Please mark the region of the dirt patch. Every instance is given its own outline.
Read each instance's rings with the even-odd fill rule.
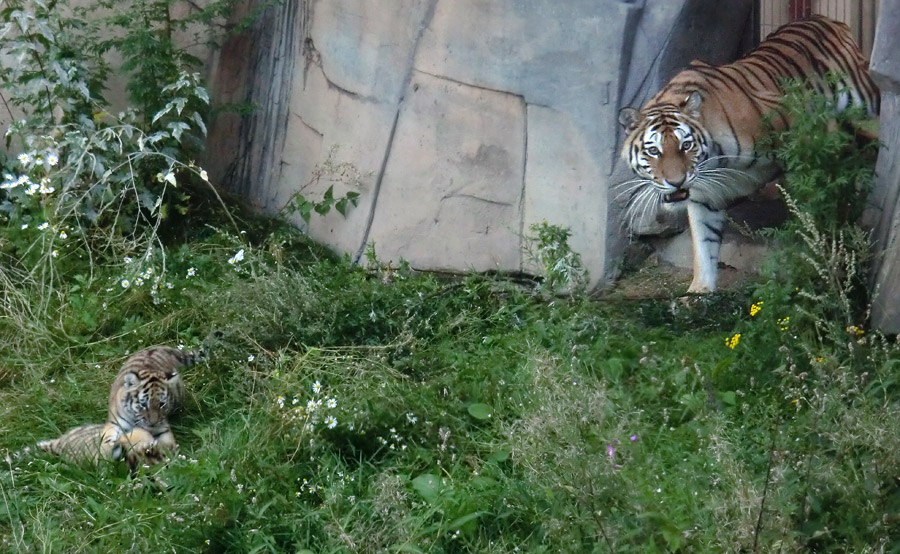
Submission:
[[[638,268],[624,272],[611,288],[604,292],[604,296],[613,299],[667,299],[685,296],[692,279],[692,271],[662,263],[650,255]],[[723,291],[739,290],[760,279],[758,273],[738,270],[732,267],[720,266],[718,278],[718,290]]]

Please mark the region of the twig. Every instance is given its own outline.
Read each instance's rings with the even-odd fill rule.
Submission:
[[[762,526],[763,516],[765,509],[765,505],[769,488],[770,481],[772,470],[774,463],[774,458],[776,435],[775,427],[773,426],[771,446],[770,446],[768,463],[763,494],[760,505],[760,508],[754,532],[754,538],[752,550],[754,553],[758,552],[758,544],[759,536]]]

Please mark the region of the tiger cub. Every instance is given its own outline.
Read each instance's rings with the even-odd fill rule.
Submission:
[[[64,458],[72,462],[96,465],[102,460],[120,460],[124,458],[132,470],[142,463],[152,464],[162,460],[160,448],[154,445],[152,435],[147,431],[137,428],[127,435],[120,434],[117,429],[106,424],[89,424],[73,428],[55,439],[40,441],[36,445],[39,449]]]
[[[847,25],[819,15],[781,26],[749,54],[733,63],[716,66],[697,61],[676,75],[642,109],[622,108],[619,119],[627,134],[621,153],[638,177],[621,185],[629,198],[626,208],[626,221],[640,220],[660,209],[686,208],[692,239],[695,272],[688,293],[708,293],[716,290],[717,266],[725,218],[724,209],[737,200],[748,196],[781,172],[776,160],[757,149],[757,142],[766,132],[766,117],[778,131],[790,127],[792,122],[779,103],[784,95],[783,82],[788,79],[799,80],[808,87],[833,99],[840,110],[852,105],[865,107],[871,117],[879,112],[880,92],[868,73],[868,64]],[[829,73],[839,75],[837,84],[827,77]]]
[[[125,460],[133,472],[142,464],[151,465],[163,461],[177,446],[167,418],[184,404],[184,384],[178,369],[191,366],[207,357],[206,344],[198,350],[184,351],[166,346],[153,346],[135,353],[126,360],[114,380],[110,390],[107,422],[103,424],[91,424],[73,428],[57,438],[36,443],[38,448],[77,463],[96,463],[100,460]]]

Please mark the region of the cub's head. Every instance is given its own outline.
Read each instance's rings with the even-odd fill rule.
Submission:
[[[161,431],[167,427],[167,416],[178,407],[181,401],[180,395],[183,385],[177,369],[171,368],[143,368],[133,369],[125,368],[117,377],[110,392],[110,421],[115,421],[124,429],[129,430],[136,427],[153,431],[157,429]]]
[[[678,103],[658,102],[639,111],[632,108],[623,108],[619,115],[619,122],[625,129],[627,134],[622,153],[636,174],[652,185],[665,202],[680,202],[688,199],[693,181],[697,176],[699,164],[708,158],[707,141],[706,135],[698,121],[702,99],[699,92],[693,91],[685,94]]]

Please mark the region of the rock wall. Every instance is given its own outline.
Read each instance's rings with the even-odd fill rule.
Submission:
[[[303,222],[296,214],[293,219],[315,238],[359,260],[370,241],[382,261],[405,259],[417,269],[463,272],[468,270],[539,271],[530,265],[522,240],[530,225],[544,220],[571,228],[573,248],[579,252],[596,284],[613,276],[624,242],[609,186],[630,176],[618,159],[621,137],[616,116],[623,105],[639,105],[679,68],[698,54],[714,64],[735,57],[747,29],[752,0],[722,3],[711,0],[673,0],[665,3],[617,0],[395,0],[387,5],[363,0],[292,0],[268,6],[250,29],[226,43],[213,70],[213,95],[225,102],[252,104],[251,114],[226,113],[211,125],[210,173],[265,212],[278,212],[298,193],[315,200],[331,185],[338,197],[352,189],[360,193],[359,205],[345,217],[335,212]],[[245,5],[246,14],[264,3],[256,0]]]
[[[872,306],[872,324],[888,333],[900,333],[900,255],[900,202],[900,155],[900,57],[900,0],[881,0],[870,70],[882,92],[879,138],[882,144],[877,162],[875,187],[870,197],[867,211],[864,215],[864,222],[872,231],[872,237],[876,250],[876,257],[873,265],[872,278],[876,295]]]

